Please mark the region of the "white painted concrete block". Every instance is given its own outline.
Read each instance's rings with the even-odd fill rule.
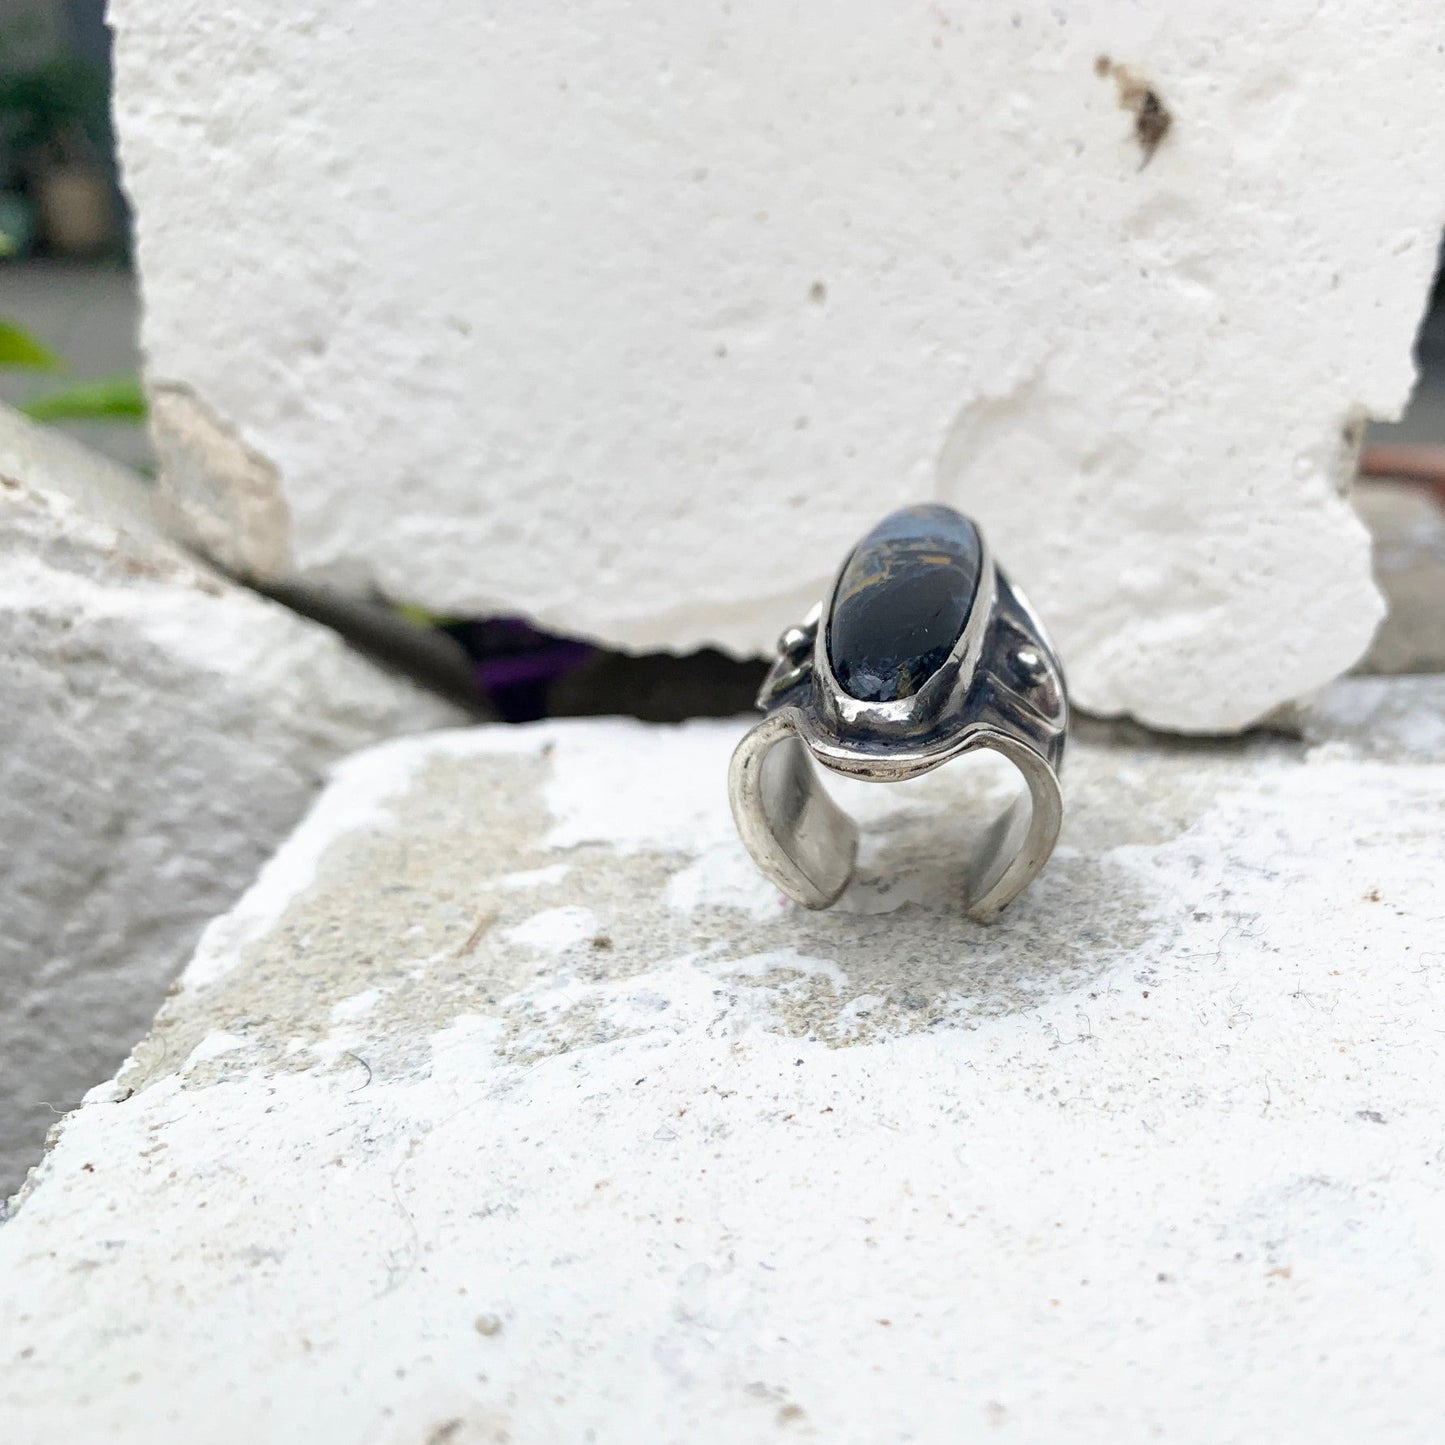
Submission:
[[[732,836],[722,784],[735,723],[656,729],[612,720],[470,731],[392,745],[354,758],[236,909],[209,929],[181,987],[119,1078],[71,1117],[0,1237],[0,1410],[11,1441],[267,1442],[900,1440],[1175,1441],[1430,1441],[1445,1405],[1437,1348],[1445,1326],[1440,833],[1445,785],[1440,688],[1370,679],[1314,722],[1318,743],[1186,748],[1082,738],[1071,760],[1066,834],[1046,873],[995,927],[971,925],[951,902],[946,863],[962,807],[993,782],[944,770],[927,789],[864,791],[874,822],[860,883],[835,912],[807,914],[760,884]],[[1352,740],[1370,716],[1413,713],[1393,752]]]
[[[265,573],[317,575],[455,613],[525,612],[549,626],[628,647],[763,649],[813,601],[853,540],[892,505],[933,495],[973,512],[1055,631],[1081,706],[1182,730],[1235,730],[1336,675],[1362,654],[1380,614],[1364,533],[1345,500],[1361,417],[1396,415],[1412,383],[1410,349],[1445,217],[1445,67],[1434,4],[1209,3],[1141,8],[1124,0],[1011,5],[736,2],[718,6],[379,4],[114,0],[121,150],[137,214],[158,447],[194,529],[220,557]]]
[[[231,904],[302,812],[332,759],[378,738],[458,720],[460,714],[349,651],[334,635],[230,583],[146,529],[145,490],[134,476],[8,411],[0,411],[0,1196],[18,1186],[58,1114],[112,1071],[143,1031],[206,921]]]

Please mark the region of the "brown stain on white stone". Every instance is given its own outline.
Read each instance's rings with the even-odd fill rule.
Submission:
[[[1116,85],[1119,105],[1134,116],[1134,134],[1143,154],[1141,169],[1148,164],[1173,126],[1173,116],[1162,100],[1154,86],[1130,69],[1114,61],[1107,54],[1099,54],[1094,63],[1095,73],[1102,78],[1112,77]]]

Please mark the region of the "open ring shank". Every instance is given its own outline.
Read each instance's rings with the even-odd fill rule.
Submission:
[[[762,720],[738,745],[730,766],[730,798],[740,836],[759,869],[789,897],[809,908],[824,909],[837,900],[852,876],[858,844],[858,827],[828,793],[798,732],[794,710],[786,707]],[[974,731],[959,749],[940,762],[981,747],[998,751],[1016,766],[1027,786],[988,827],[981,849],[963,861],[965,911],[978,922],[991,922],[1037,875],[1052,852],[1062,820],[1062,800],[1058,780],[1048,760],[1022,740],[990,727]]]

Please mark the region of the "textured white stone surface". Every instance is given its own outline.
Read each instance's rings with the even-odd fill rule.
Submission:
[[[944,772],[926,789],[864,791],[874,821],[861,884],[830,914],[806,914],[757,881],[732,835],[721,783],[736,724],[660,729],[609,721],[437,735],[355,757],[235,911],[209,929],[180,990],[118,1080],[73,1114],[0,1237],[0,1407],[9,1441],[212,1442],[895,1441],[1433,1442],[1441,1419],[1445,1193],[1441,851],[1445,754],[1426,728],[1443,694],[1369,679],[1314,723],[1318,745],[1165,746],[1094,733],[1072,756],[1066,835],[1047,872],[994,928],[971,925],[949,901],[951,810],[994,781]],[[1370,717],[1415,709],[1421,723],[1404,750],[1362,750],[1353,739]]]
[[[1389,610],[1361,666],[1376,673],[1432,673],[1445,671],[1445,506],[1420,485],[1374,480],[1358,492],[1358,507],[1373,537],[1375,573]]]
[[[131,473],[0,409],[0,1196],[18,1186],[57,1115],[112,1071],[141,1034],[207,920],[231,904],[303,811],[332,759],[378,738],[458,720],[460,714],[349,651],[333,634],[239,588],[162,541],[147,528],[146,490]]]
[[[1345,501],[1361,416],[1395,416],[1411,385],[1410,349],[1441,233],[1445,66],[1434,3],[1217,0],[1170,8],[1104,0],[1005,5],[743,0],[698,8],[599,0],[568,7],[328,0],[200,7],[186,0],[115,0],[119,123],[127,186],[137,203],[147,351],[165,473],[207,546],[259,572],[316,574],[450,612],[515,611],[626,647],[763,649],[811,603],[858,534],[892,504],[934,495],[973,511],[1056,633],[1080,705],[1182,730],[1234,730],[1339,673],[1363,653],[1379,613],[1364,533]],[[1172,123],[1146,166],[1135,123],[1148,87]]]

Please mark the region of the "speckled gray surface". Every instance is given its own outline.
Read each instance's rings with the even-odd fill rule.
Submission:
[[[182,984],[128,1067],[70,1120],[0,1237],[0,1404],[14,1440],[357,1442],[786,1439],[955,1441],[999,1429],[1026,1440],[1431,1440],[1445,1402],[1436,1354],[1445,1324],[1440,1034],[1445,988],[1439,842],[1445,819],[1445,751],[1439,687],[1356,678],[1305,720],[1309,741],[1158,742],[1126,726],[1082,728],[1067,770],[1068,818],[1057,856],[996,926],[963,917],[948,862],[1001,778],[946,770],[913,789],[853,788],[868,825],[861,879],[832,913],[807,914],[758,881],[730,830],[722,770],[741,721],[658,728],[613,720],[457,731],[356,756],[236,910],[211,926]]]

